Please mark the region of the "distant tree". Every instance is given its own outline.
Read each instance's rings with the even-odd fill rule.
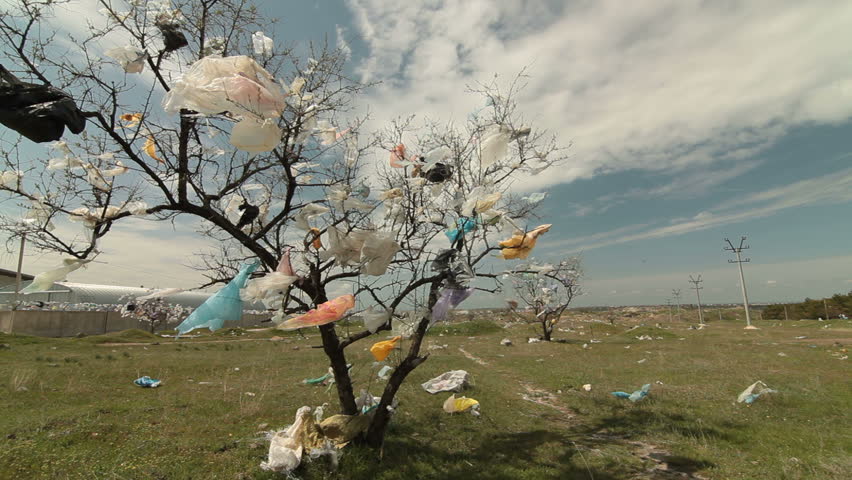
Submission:
[[[543,340],[551,341],[554,328],[574,298],[581,293],[579,281],[582,275],[580,258],[571,257],[554,264],[532,261],[526,264],[517,265],[510,273],[513,286],[515,292],[522,303],[531,309],[533,317],[529,321],[540,325]]]

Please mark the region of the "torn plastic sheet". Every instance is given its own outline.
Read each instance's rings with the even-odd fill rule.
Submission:
[[[407,163],[405,159],[406,157],[406,148],[404,144],[398,144],[391,152],[389,158],[389,163],[391,167],[396,168],[403,168]]]
[[[535,246],[539,236],[547,232],[551,228],[552,224],[545,224],[537,227],[531,231],[526,233],[519,232],[513,235],[512,238],[500,242],[499,245],[502,248],[501,253],[501,257],[505,259],[525,259],[531,252]]]
[[[240,297],[240,291],[244,286],[250,274],[258,268],[260,262],[256,261],[250,264],[243,265],[239,272],[228,284],[207,300],[195,310],[176,328],[180,335],[199,328],[207,328],[212,331],[222,328],[225,321],[240,320],[242,316],[242,307],[243,303]]]
[[[736,402],[741,403],[751,404],[762,395],[770,393],[777,393],[777,390],[769,389],[765,383],[761,381],[757,381],[744,390],[738,397]]]
[[[229,142],[235,147],[240,150],[252,153],[257,153],[268,152],[274,149],[281,141],[283,131],[276,122],[271,120],[259,121],[254,118],[245,118],[233,126]]]
[[[395,241],[393,232],[371,232],[365,240],[361,249],[360,260],[362,265],[360,270],[364,275],[379,276],[384,274],[393,258],[400,249],[400,245]]]
[[[132,215],[139,216],[143,216],[148,214],[147,210],[148,206],[145,202],[139,201],[130,201],[125,204],[121,209],[127,211]]]
[[[120,214],[122,210],[120,207],[112,206],[105,207],[98,207],[91,209],[84,207],[77,208],[69,212],[69,220],[75,222],[82,222],[86,228],[93,228],[102,221],[111,219]]]
[[[158,156],[157,151],[155,139],[151,134],[146,139],[146,141],[143,147],[144,152],[151,158],[155,160],[159,163],[165,163],[165,160]]]
[[[31,282],[31,283],[21,290],[21,294],[29,294],[49,290],[54,283],[62,281],[66,279],[67,275],[83,266],[92,260],[69,259],[65,259],[60,267],[37,274]]]
[[[52,208],[45,204],[40,197],[36,196],[30,200],[30,206],[22,218],[22,222],[29,225],[34,225],[47,231],[51,231],[55,229],[54,224],[50,221],[52,213]]]
[[[50,86],[33,84],[21,81],[3,68],[0,72],[0,123],[34,142],[41,143],[59,140],[63,136],[66,126],[73,134],[80,134],[85,128],[85,118],[73,100],[68,94]]]
[[[508,144],[511,140],[511,136],[509,131],[501,126],[497,126],[485,135],[480,147],[480,165],[483,169],[487,168],[493,164],[498,163],[504,160],[508,151]]]
[[[117,61],[126,73],[139,73],[143,71],[147,55],[146,51],[134,46],[129,45],[127,46],[113,48],[105,51],[105,55]]]
[[[262,277],[254,279],[248,281],[244,290],[241,291],[241,298],[245,301],[260,301],[268,297],[270,293],[287,290],[299,277],[294,276],[289,276],[276,271],[267,274]]]
[[[483,187],[477,187],[470,193],[469,197],[462,206],[461,215],[468,217],[472,217],[473,215],[482,213],[491,209],[499,201],[502,196],[500,192],[487,193],[487,190]]]
[[[178,79],[163,99],[163,108],[170,113],[177,113],[182,109],[189,109],[205,115],[216,115],[226,111],[238,116],[266,119],[277,119],[281,114],[285,106],[285,97],[280,87],[271,75],[252,59],[246,56],[233,56],[227,57],[209,56],[196,61],[185,74]]]
[[[536,192],[522,198],[522,200],[529,202],[527,203],[535,204],[540,202],[544,200],[548,194],[545,192]]]
[[[432,309],[430,325],[446,319],[450,310],[456,307],[466,299],[474,292],[473,288],[462,289],[444,288],[439,298]]]
[[[444,373],[422,384],[421,387],[431,394],[436,394],[442,392],[460,392],[470,385],[470,374],[463,370],[453,370]]]
[[[386,365],[381,368],[377,374],[377,377],[382,380],[388,380],[394,368],[388,365]]]
[[[308,231],[312,228],[309,223],[309,221],[330,211],[329,207],[316,203],[309,203],[301,208],[295,216],[295,225],[302,230]]]
[[[274,41],[268,37],[261,31],[256,31],[252,36],[253,51],[257,55],[268,57],[273,54],[274,46]]]
[[[632,402],[637,402],[645,398],[648,394],[652,384],[644,384],[640,390],[635,391],[632,393],[628,393],[620,391],[611,392],[612,395],[620,398],[624,398],[628,399]]]
[[[330,226],[327,230],[328,238],[328,249],[320,254],[320,259],[324,261],[331,257],[335,257],[335,263],[340,266],[350,266],[359,264],[361,256],[361,250],[368,236],[367,232],[359,231],[354,231],[347,233],[340,230],[334,226]]]
[[[63,170],[75,168],[80,168],[84,167],[85,163],[80,159],[75,157],[68,156],[63,158],[54,158],[50,159],[48,163],[47,170],[53,171],[58,170]]]
[[[389,340],[381,341],[376,343],[371,346],[370,351],[373,356],[376,360],[380,362],[385,360],[389,355],[396,347],[397,343],[401,340],[402,336],[396,336]]]
[[[340,320],[348,310],[352,309],[355,305],[355,295],[347,294],[321,304],[315,309],[310,310],[306,314],[286,320],[278,325],[278,328],[284,330],[292,330],[314,326],[320,326]]]
[[[276,268],[276,272],[279,272],[287,276],[295,276],[295,274],[291,264],[291,247],[286,247],[278,264]]]
[[[454,393],[443,403],[443,410],[448,413],[460,413],[469,410],[475,416],[479,416],[479,402],[475,399],[463,397],[456,398]]]
[[[180,30],[180,24],[178,23],[162,18],[154,24],[160,29],[163,36],[164,50],[167,52],[171,52],[179,49],[188,46],[188,41],[185,36]]]
[[[453,244],[466,234],[475,229],[476,225],[475,219],[462,217],[457,220],[456,224],[456,228],[449,230],[445,233],[451,244]]]
[[[260,464],[261,469],[283,473],[290,473],[300,465],[304,447],[303,443],[309,426],[313,425],[313,418],[311,414],[311,408],[306,405],[297,410],[294,423],[287,428],[277,432],[272,436],[267,461]]]
[[[384,309],[378,309],[372,306],[360,314],[360,315],[364,322],[365,328],[372,333],[376,333],[378,329],[387,323],[391,317],[391,312]]]
[[[145,388],[155,388],[161,385],[162,381],[153,379],[148,376],[143,376],[133,381],[133,383],[138,386]]]

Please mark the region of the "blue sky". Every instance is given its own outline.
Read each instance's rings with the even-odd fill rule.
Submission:
[[[351,52],[350,71],[357,79],[383,82],[363,96],[361,108],[371,110],[373,128],[394,117],[411,114],[438,119],[462,119],[482,101],[465,93],[465,86],[498,76],[507,81],[526,66],[529,84],[517,101],[532,122],[552,130],[563,144],[573,143],[570,162],[556,173],[521,180],[519,190],[548,192],[541,218],[555,227],[538,243],[537,258],[556,261],[560,255],[581,254],[586,272],[585,293],[577,305],[663,304],[673,288],[682,288],[684,301],[691,299],[687,275],[701,273],[705,280],[702,299],[710,303],[739,301],[738,275],[723,247],[723,239],[748,235],[752,262],[746,266],[746,279],[753,302],[796,300],[852,290],[849,208],[852,201],[852,3],[847,2],[754,1],[729,4],[696,1],[586,2],[491,0],[426,1],[366,0],[283,2],[264,0],[257,5],[280,21],[272,35],[278,44],[326,40]],[[189,235],[157,233],[157,243],[191,242]],[[166,277],[183,285],[192,273],[170,268]],[[135,267],[134,254],[112,263],[125,273]],[[87,281],[106,278],[94,266],[74,280]],[[159,266],[148,266],[136,279],[164,272]],[[481,297],[469,306],[481,306],[498,300]],[[109,281],[125,283],[127,274],[116,273]],[[13,255],[6,255],[2,266],[12,268]],[[33,257],[34,268],[48,261]]]

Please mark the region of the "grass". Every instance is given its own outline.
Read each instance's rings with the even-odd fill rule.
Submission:
[[[424,344],[449,347],[430,351],[430,359],[414,372],[400,392],[400,405],[379,460],[374,452],[352,444],[344,449],[336,472],[324,461],[306,462],[295,474],[304,479],[599,479],[666,478],[650,472],[663,459],[675,470],[711,479],[843,479],[852,472],[849,411],[852,406],[852,375],[839,343],[852,342],[852,322],[757,322],[760,330],[744,331],[740,322],[712,322],[708,328],[688,331],[686,323],[663,323],[664,329],[655,328],[656,319],[627,333],[642,318],[608,324],[564,321],[554,335],[567,343],[525,343],[536,329],[522,324],[505,329],[479,320],[435,328]],[[1,334],[0,375],[0,478],[243,479],[285,478],[259,469],[269,447],[262,431],[291,424],[297,407],[328,402],[327,415],[335,412],[336,392],[300,384],[302,379],[320,376],[327,370],[317,331],[306,331],[307,338],[292,333],[243,331],[241,335],[206,335],[176,341],[134,331],[102,336],[109,339],[47,339]],[[445,414],[440,408],[448,394],[428,395],[419,384],[445,371],[460,368],[472,373],[474,386],[464,394],[482,402],[482,417]],[[347,349],[356,385],[377,395],[384,383],[376,378],[367,340]],[[734,403],[737,393],[758,379],[779,391],[748,406]],[[611,390],[637,390],[644,382],[653,384],[649,397],[636,404],[610,396]],[[144,374],[164,381],[159,389],[141,389],[131,382]],[[639,341],[634,338],[644,334],[663,340]],[[514,347],[500,346],[503,337],[513,339]],[[486,365],[463,355],[460,348]]]

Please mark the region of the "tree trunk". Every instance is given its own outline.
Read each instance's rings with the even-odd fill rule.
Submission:
[[[543,337],[544,341],[551,341],[551,337],[553,329],[554,328],[552,322],[551,324],[546,320],[542,322],[543,330]]]
[[[350,375],[347,367],[345,355],[340,346],[339,339],[332,324],[318,326],[322,337],[324,351],[330,361],[334,376],[342,415],[354,415],[358,413],[355,403],[355,398]]]

